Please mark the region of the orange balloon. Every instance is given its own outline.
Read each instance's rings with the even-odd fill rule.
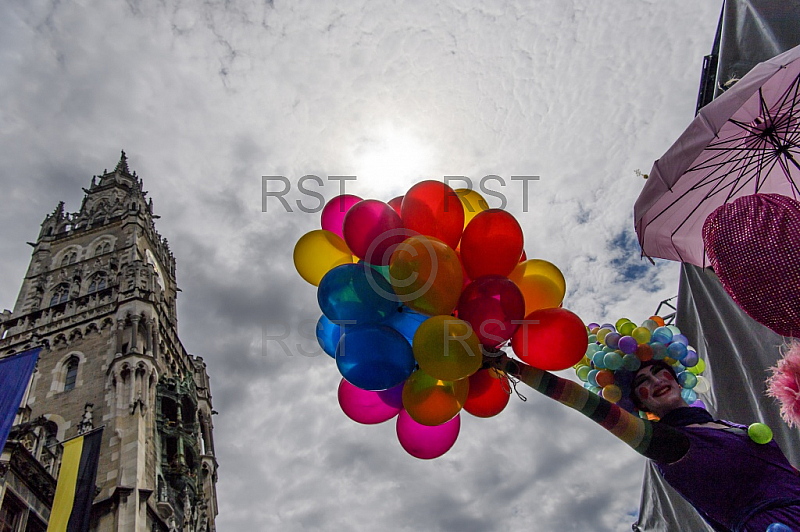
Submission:
[[[661,327],[665,326],[665,322],[664,319],[659,316],[655,316],[655,315],[648,318],[654,321]]]
[[[421,370],[416,370],[407,380],[403,387],[402,398],[404,408],[415,422],[428,426],[436,426],[447,422],[458,414],[467,400],[469,389],[469,380],[446,381],[433,378]]]
[[[647,361],[652,359],[654,354],[653,349],[647,344],[639,344],[634,354],[642,361]]]
[[[399,299],[409,307],[421,313],[433,316],[438,315],[450,315],[458,303],[463,283],[462,267],[456,252],[445,243],[435,238],[420,235],[408,238],[399,245],[392,254],[389,263],[390,282]]]
[[[563,275],[557,267],[548,261],[537,259],[530,259],[517,265],[508,277],[516,284],[522,293],[525,300],[526,310],[526,315],[536,310],[547,308],[556,308],[562,303],[566,290],[566,283]]]
[[[602,388],[606,386],[610,385],[614,383],[614,374],[610,370],[604,369],[598,372],[595,377],[597,382],[598,386]]]

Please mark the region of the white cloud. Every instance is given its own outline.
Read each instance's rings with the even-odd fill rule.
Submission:
[[[565,305],[587,320],[646,319],[660,301],[677,293],[677,267],[640,262],[632,231],[632,207],[642,183],[633,170],[647,171],[691,119],[703,55],[710,51],[719,8],[715,3],[542,0],[538,2],[224,2],[5,3],[0,9],[0,125],[0,176],[4,192],[0,237],[0,296],[12,307],[30,254],[23,241],[35,239],[40,221],[62,198],[75,211],[92,175],[114,165],[122,147],[154,199],[159,231],[169,239],[178,261],[180,332],[185,346],[208,362],[218,417],[215,436],[220,465],[220,530],[313,530],[346,529],[503,530],[536,526],[541,530],[618,530],[629,525],[638,507],[642,459],[587,419],[527,390],[528,402],[517,401],[496,420],[465,419],[459,441],[446,457],[430,462],[415,461],[401,450],[390,425],[363,428],[340,413],[335,396],[338,376],[330,358],[287,357],[274,348],[263,354],[261,326],[317,318],[315,290],[298,278],[290,262],[294,241],[319,223],[317,215],[282,212],[277,203],[261,213],[261,175],[360,175],[348,192],[388,200],[424,177],[502,175],[509,209],[523,224],[528,256],[549,259],[564,270],[569,290]],[[509,182],[511,175],[536,175],[524,214],[520,184]],[[320,191],[329,199],[339,191],[332,181]]]

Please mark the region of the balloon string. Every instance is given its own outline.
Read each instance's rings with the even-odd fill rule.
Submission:
[[[521,381],[519,379],[509,374],[505,374],[508,384],[503,384],[504,391],[510,395],[512,394],[512,390],[523,402],[527,401],[527,397],[520,392],[517,388],[517,384]]]

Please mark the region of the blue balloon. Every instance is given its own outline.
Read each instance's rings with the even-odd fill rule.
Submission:
[[[687,356],[688,352],[686,345],[678,342],[672,342],[667,348],[667,353],[670,358],[680,361]]]
[[[673,337],[673,331],[664,325],[663,327],[658,327],[652,334],[650,342],[656,342],[666,344],[670,343]]]
[[[599,351],[594,354],[592,358],[592,362],[595,368],[604,369],[606,367],[604,362],[604,358],[607,353],[603,351]]]
[[[697,377],[693,374],[689,372],[683,372],[678,375],[678,381],[684,389],[692,389],[696,386],[697,382]]]
[[[639,358],[634,354],[626,354],[623,358],[623,368],[627,370],[627,372],[633,372],[638,370],[641,366],[641,362]]]
[[[699,362],[699,358],[698,354],[694,351],[688,349],[687,356],[680,362],[687,368],[696,366]]]
[[[693,404],[697,399],[697,394],[692,389],[688,389],[684,388],[681,392],[682,397],[687,404]]]
[[[348,382],[362,389],[376,391],[389,389],[405,381],[414,369],[416,364],[411,345],[402,334],[385,325],[358,325],[347,328],[336,349],[336,363],[341,374]]]
[[[325,315],[322,315],[317,323],[316,330],[316,337],[319,344],[322,348],[324,352],[333,358],[335,358],[336,348],[342,334],[340,326],[331,322]]]
[[[332,322],[345,325],[346,329],[355,325],[373,324],[381,322],[394,315],[398,307],[397,299],[390,285],[382,275],[364,264],[345,264],[336,267],[326,273],[319,284],[317,297],[320,308],[325,316]]]
[[[426,315],[418,313],[403,305],[397,309],[397,312],[384,323],[399,332],[413,345],[413,338],[415,333],[422,323],[430,317]]]
[[[664,359],[667,355],[667,350],[666,346],[662,343],[658,342],[651,342],[650,345],[653,351],[653,359],[660,360]]]
[[[765,532],[792,532],[793,529],[788,526],[781,523],[776,522],[768,526]]]
[[[671,341],[673,343],[678,342],[688,347],[689,344],[688,339],[685,335],[678,333],[680,334],[674,334]]]
[[[603,359],[603,362],[606,368],[612,371],[615,371],[621,368],[623,364],[623,358],[618,353],[614,352],[609,352],[611,353],[606,353]]]

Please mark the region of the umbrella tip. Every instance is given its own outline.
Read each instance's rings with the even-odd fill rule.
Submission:
[[[634,172],[637,176],[642,178],[644,179],[648,179],[649,175],[644,173],[642,173],[640,169],[636,169]]]

